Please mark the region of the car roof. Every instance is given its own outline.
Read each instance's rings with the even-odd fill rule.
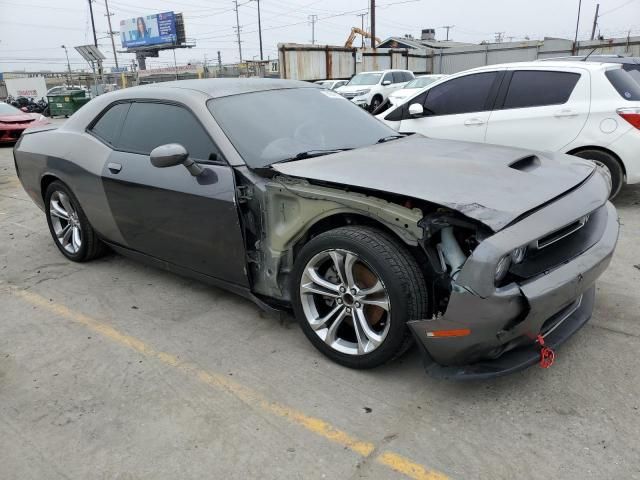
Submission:
[[[626,64],[640,64],[640,57],[627,57],[614,54],[610,55],[602,54],[596,54],[592,55],[586,55],[562,57],[547,59],[540,59],[540,61],[560,61],[582,62],[603,63]]]
[[[380,73],[384,73],[397,71],[404,72],[410,72],[409,70],[403,69],[384,69],[386,70],[366,71],[359,72],[356,74],[363,74]]]
[[[489,65],[475,68],[464,71],[464,73],[473,72],[492,71],[500,69],[513,68],[533,68],[556,69],[560,70],[568,68],[580,68],[591,71],[603,71],[615,66],[619,67],[619,65],[603,62],[577,62],[575,61],[550,60],[546,61],[539,61],[517,62]]]
[[[298,88],[320,88],[312,83],[303,81],[259,78],[218,78],[216,79],[198,79],[163,82],[135,87],[128,89],[129,93],[133,95],[142,91],[153,92],[154,89],[173,89],[192,90],[200,92],[212,98],[263,91]]]

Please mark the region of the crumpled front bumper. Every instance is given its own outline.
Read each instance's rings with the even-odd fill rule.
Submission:
[[[529,280],[479,293],[474,289],[460,286],[460,277],[451,294],[446,312],[438,318],[412,321],[408,324],[422,351],[427,372],[434,377],[464,379],[485,378],[505,375],[525,368],[539,361],[538,347],[535,342],[538,335],[546,335],[545,342],[553,347],[562,343],[587,322],[593,309],[594,283],[609,265],[617,242],[619,227],[616,209],[608,202],[602,207],[606,212],[606,225],[599,240],[580,255],[553,269]],[[469,329],[471,334],[454,337],[432,337],[427,333],[440,330],[462,330]]]

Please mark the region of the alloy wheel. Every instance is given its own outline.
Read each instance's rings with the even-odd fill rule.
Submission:
[[[64,250],[71,254],[77,254],[82,245],[82,232],[78,214],[71,201],[68,195],[61,191],[55,191],[51,196],[49,204],[49,210],[51,221],[57,240]]]
[[[300,281],[300,295],[303,310],[307,321],[316,334],[331,348],[342,353],[352,355],[365,355],[377,349],[384,341],[389,331],[391,316],[389,295],[383,283],[370,266],[354,253],[346,250],[336,249],[319,252],[307,263]]]

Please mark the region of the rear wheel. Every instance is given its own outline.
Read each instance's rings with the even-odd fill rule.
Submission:
[[[407,320],[423,318],[427,315],[427,291],[424,277],[415,259],[399,241],[382,231],[368,227],[342,227],[319,235],[306,244],[298,255],[292,277],[292,292],[295,314],[306,336],[322,353],[338,363],[353,368],[372,368],[398,357],[409,348],[412,337],[406,326]]]
[[[575,156],[593,161],[599,165],[604,167],[610,172],[612,183],[612,188],[609,198],[611,199],[615,198],[623,186],[624,180],[624,172],[620,163],[617,158],[607,152],[591,149],[587,149],[574,153]]]
[[[72,261],[81,262],[88,261],[101,255],[105,250],[105,246],[97,237],[78,201],[69,188],[60,181],[54,181],[48,186],[45,196],[45,209],[48,225],[54,242],[63,255]]]

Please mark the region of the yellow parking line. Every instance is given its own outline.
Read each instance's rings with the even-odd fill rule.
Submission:
[[[169,366],[177,368],[204,383],[218,389],[226,391],[250,406],[288,420],[319,436],[344,447],[364,457],[369,457],[375,451],[375,445],[352,436],[321,419],[307,415],[300,411],[280,403],[272,401],[256,391],[229,379],[228,376],[203,370],[193,363],[184,362],[174,355],[154,349],[135,337],[127,335],[110,326],[82,313],[70,309],[63,305],[49,300],[35,293],[15,288],[9,290],[16,296],[37,307],[42,308],[56,315],[83,325],[88,328],[117,343],[125,346],[147,357],[154,358]],[[385,451],[375,457],[376,462],[415,480],[446,480],[448,477],[441,473],[427,468],[393,452]]]

